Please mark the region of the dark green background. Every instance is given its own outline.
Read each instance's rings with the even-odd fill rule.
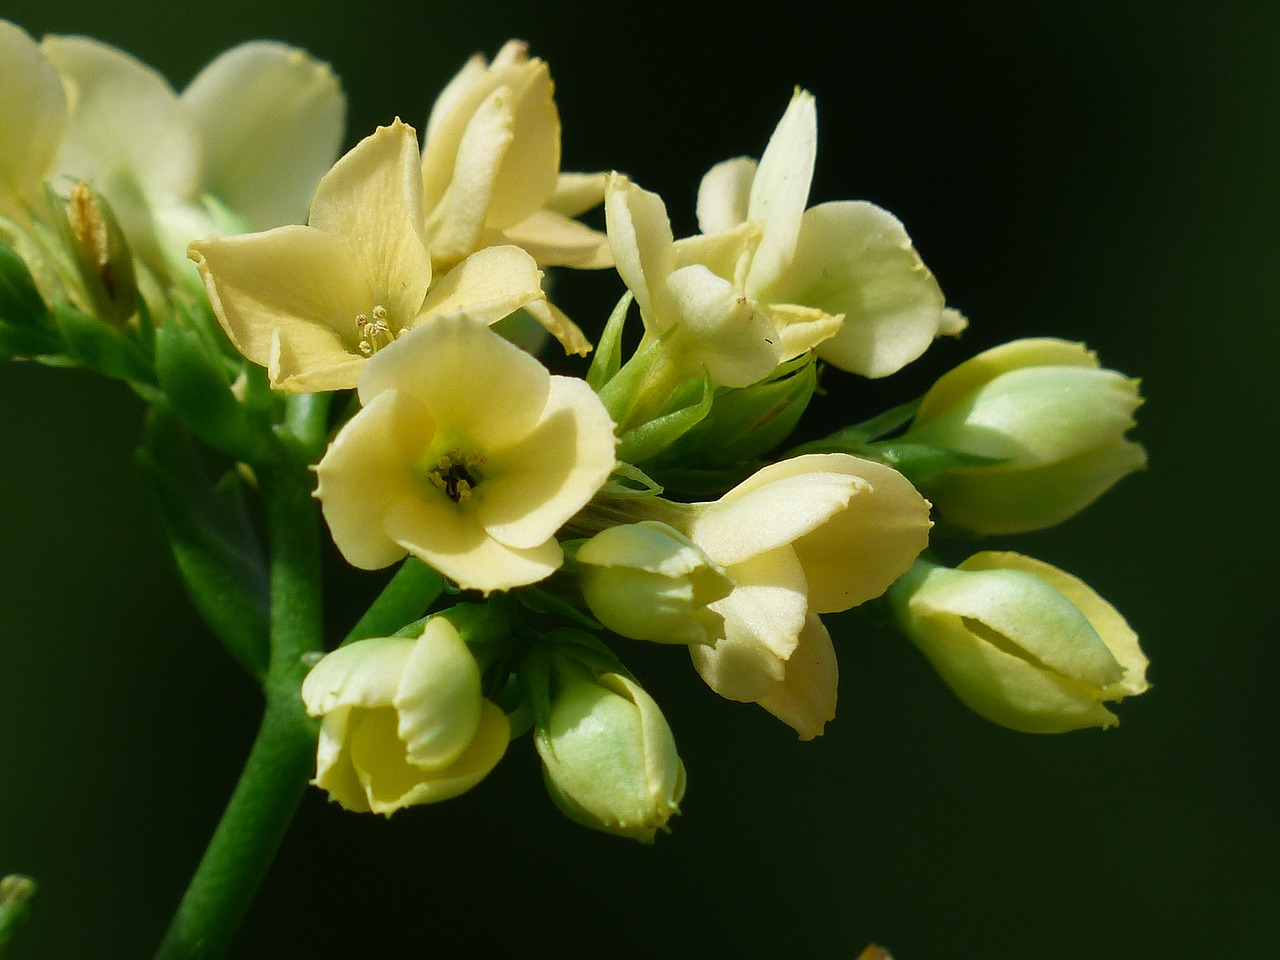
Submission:
[[[1280,7],[1272,2],[848,3],[837,13],[805,1],[750,15],[744,6],[469,3],[178,4],[8,0],[2,12],[33,32],[83,32],[131,50],[181,84],[224,46],[261,35],[300,44],[333,63],[351,96],[351,141],[397,115],[421,124],[435,92],[470,53],[521,35],[553,66],[570,169],[622,168],[666,197],[679,231],[690,231],[696,182],[711,162],[761,149],[796,83],[818,94],[821,133],[814,199],[869,198],[901,215],[950,298],[973,322],[962,344],[941,344],[898,379],[868,387],[835,376],[814,415],[843,421],[906,398],[960,358],[1013,336],[1050,334],[1088,341],[1108,365],[1145,379],[1140,429],[1152,464],[1065,528],[1003,542],[1078,573],[1129,616],[1152,659],[1153,691],[1121,706],[1122,727],[1053,738],[1010,734],[965,712],[904,642],[848,616],[832,621],[842,665],[840,714],[821,740],[805,745],[759,709],[720,701],[703,688],[678,649],[623,651],[669,715],[690,774],[684,817],[652,849],[580,830],[551,808],[527,738],[472,795],[384,820],[346,814],[311,792],[238,942],[235,956],[852,956],[874,938],[905,960],[1050,960],[1280,956],[1274,766],[1277,725],[1274,561],[1275,368],[1280,291]],[[129,465],[141,408],[124,390],[85,375],[12,364],[0,370],[0,679],[0,872],[30,872],[43,887],[18,958],[142,958],[153,948],[228,794],[257,723],[257,694],[210,641],[181,594]],[[621,289],[614,275],[565,282],[565,304],[591,325]],[[332,633],[339,636],[378,578],[347,576],[331,565]]]

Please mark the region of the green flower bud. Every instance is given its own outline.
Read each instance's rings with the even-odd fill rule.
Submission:
[[[670,730],[657,704],[634,681],[613,672],[594,676],[578,665],[566,664],[557,672],[560,688],[535,742],[544,766],[544,776],[551,799],[571,820],[591,828],[651,843],[657,833],[679,809],[685,786],[685,773]]]
[[[112,211],[100,195],[84,183],[78,183],[73,189],[66,208],[70,243],[83,285],[96,314],[103,320],[116,326],[122,326],[136,311],[138,299],[132,253],[123,232]]]
[[[1137,382],[1114,371],[1101,369],[1096,357],[1080,344],[1051,339],[1026,339],[1007,343],[972,358],[940,378],[925,396],[916,417],[900,441],[904,444],[923,444],[973,456],[999,459],[997,463],[915,472],[906,461],[899,466],[934,505],[941,519],[950,525],[981,534],[1017,533],[1044,528],[1062,522],[1094,501],[1122,477],[1146,465],[1145,449],[1123,437],[1134,424],[1133,413],[1142,402]]]
[[[667,525],[653,520],[609,528],[581,545],[575,558],[581,566],[581,590],[593,614],[609,629],[628,638],[675,644],[712,644],[724,633],[723,617],[706,606],[729,595],[734,582],[689,539]]]
[[[1047,733],[1116,725],[1119,720],[1102,704],[1145,692],[1147,661],[1132,630],[1118,612],[1080,580],[1048,564],[1012,552],[982,552],[952,570],[921,560],[886,594],[900,628],[925,654],[951,689],[976,712],[1001,725],[1024,732]]]

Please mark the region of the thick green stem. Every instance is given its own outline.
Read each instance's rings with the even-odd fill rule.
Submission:
[[[222,956],[247,911],[289,825],[314,768],[316,724],[306,716],[300,698],[301,681],[309,668],[306,655],[322,651],[318,520],[315,502],[310,495],[314,479],[308,468],[284,462],[260,473],[266,503],[271,571],[271,655],[265,686],[266,706],[262,724],[236,788],[158,952],[157,960],[189,960]]]

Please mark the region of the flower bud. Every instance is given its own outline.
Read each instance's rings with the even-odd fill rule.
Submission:
[[[1103,704],[1146,691],[1146,662],[1136,635],[1117,611],[1080,580],[1048,564],[1012,552],[982,552],[952,570],[921,560],[886,594],[900,627],[929,659],[942,678],[967,705],[993,722],[1024,732],[1047,733],[1116,725],[1119,721]]]
[[[322,716],[315,782],[346,809],[388,815],[405,806],[442,800],[461,794],[479,782],[504,754],[509,736],[508,720],[498,706],[482,698],[480,668],[459,633],[445,618],[430,618],[419,637],[370,638],[349,644],[325,656],[305,678],[301,694],[309,716]]]
[[[561,688],[553,701],[545,727],[540,729],[536,742],[544,767],[544,776],[551,799],[573,821],[598,830],[651,843],[658,829],[666,830],[667,821],[676,813],[685,788],[685,773],[670,730],[658,706],[637,683],[616,673],[605,673],[594,677],[581,667],[566,664],[557,673]]]
[[[707,644],[716,642],[724,627],[723,617],[706,606],[729,595],[734,582],[691,541],[670,526],[652,520],[633,524],[611,527],[581,545],[575,558],[582,568],[581,589],[592,612],[611,631],[633,639],[676,644]]]
[[[82,181],[74,187],[66,208],[72,250],[84,288],[96,314],[105,321],[115,326],[122,326],[137,309],[138,298],[132,254],[124,234],[111,209],[102,197]]]
[[[1080,344],[1052,339],[1023,339],[996,347],[968,360],[939,379],[926,395],[902,441],[933,446],[972,456],[992,458],[1000,462],[974,466],[954,466],[916,476],[906,463],[902,468],[948,524],[980,534],[1020,533],[1059,524],[1094,501],[1122,477],[1146,465],[1145,450],[1123,436],[1134,425],[1133,414],[1142,401],[1136,381],[1100,366],[1095,356]]]

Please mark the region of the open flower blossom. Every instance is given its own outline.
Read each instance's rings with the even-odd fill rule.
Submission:
[[[972,710],[997,723],[1022,732],[1048,733],[1117,725],[1117,717],[1103,704],[1145,692],[1147,660],[1135,634],[1121,615],[1082,581],[1049,564],[1016,553],[988,551],[973,555],[954,570],[920,560],[889,592],[888,599],[904,632],[925,654],[948,685]]]
[[[805,210],[816,156],[817,128],[814,96],[798,88],[758,162],[742,156],[714,166],[702,179],[696,208],[701,231],[713,235],[735,230],[748,223],[759,225],[761,236],[742,283],[744,293],[785,330],[786,322],[818,326],[824,317],[842,319],[828,337],[816,342],[816,355],[836,367],[870,377],[887,377],[921,354],[937,335],[958,333],[966,324],[961,314],[945,307],[944,295],[914,249],[900,221],[881,208],[863,201],[827,202]]]
[[[87,181],[109,201],[135,251],[154,268],[164,271],[180,259],[191,238],[244,225],[257,230],[302,220],[316,182],[337,154],[345,122],[345,97],[329,68],[297,49],[279,43],[249,42],[228,50],[205,67],[179,96],[160,74],[123,52],[87,38],[48,36],[39,46],[14,25],[0,21],[0,99],[7,105],[0,121],[0,215],[31,207],[44,180]]]
[[[694,376],[704,368],[716,385],[742,388],[765,378],[782,361],[801,354],[835,332],[841,320],[835,318],[772,312],[746,295],[745,278],[761,232],[753,223],[715,236],[700,235],[675,241],[665,204],[658,195],[641,188],[625,177],[614,173],[610,179],[605,201],[608,233],[618,272],[636,300],[645,328],[641,349],[659,337],[666,337],[665,355],[675,378]]]
[[[367,638],[340,648],[322,658],[303,681],[302,696],[308,715],[322,717],[314,782],[346,809],[388,815],[406,806],[444,800],[467,791],[489,773],[504,754],[509,738],[509,723],[501,709],[482,697],[480,668],[457,630],[443,617],[429,619],[419,637]]]
[[[412,128],[398,120],[361,141],[324,176],[315,192],[308,226],[287,226],[257,234],[209,238],[192,244],[189,252],[198,265],[215,312],[233,343],[247,358],[267,368],[273,386],[292,393],[353,388],[365,361],[412,327],[453,315],[492,323],[543,298],[540,272],[530,255],[511,245],[487,248],[467,258],[434,283],[430,256],[421,233],[422,198],[416,136]]]
[[[794,458],[765,467],[712,503],[677,505],[671,519],[735,584],[728,596],[707,605],[724,619],[724,635],[714,644],[689,647],[696,670],[717,693],[729,699],[759,703],[810,740],[835,713],[836,665],[831,639],[816,614],[844,611],[880,595],[908,568],[928,543],[928,504],[902,475],[884,465],[843,454],[814,454]]]
[[[1031,338],[1009,342],[972,357],[938,379],[925,396],[903,440],[1000,460],[987,465],[955,467],[922,476],[917,482],[948,524],[976,533],[997,534],[1025,532],[1055,525],[1085,508],[1123,477],[1146,466],[1145,448],[1125,437],[1141,404],[1138,381],[1102,367],[1095,354],[1079,343],[1049,338]]]
[[[370,359],[359,377],[359,396],[364,408],[343,427],[318,465],[319,485],[317,493],[336,545],[352,565],[367,569],[382,568],[411,553],[464,587],[489,592],[534,583],[555,571],[564,559],[555,532],[595,494],[615,466],[614,426],[599,399],[583,380],[552,375],[535,359],[467,317],[446,316],[412,330]]]
[[[598,268],[612,265],[606,236],[571,218],[599,204],[603,198],[604,174],[560,174],[561,131],[548,64],[538,58],[529,59],[525,43],[514,40],[505,44],[490,64],[477,53],[437,97],[426,127],[422,159],[428,245],[437,268],[450,266],[484,247],[512,243],[525,249],[543,266]]]

